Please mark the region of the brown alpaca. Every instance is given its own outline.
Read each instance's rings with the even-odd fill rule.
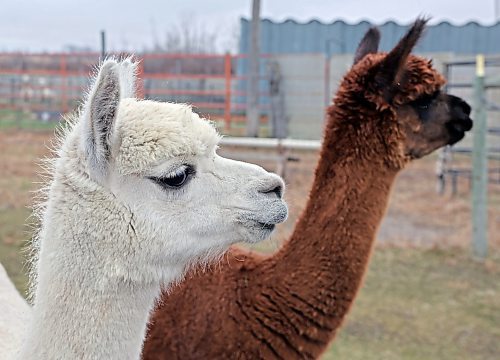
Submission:
[[[409,54],[424,29],[426,21],[419,19],[389,54],[377,53],[379,34],[377,29],[369,30],[359,45],[354,65],[344,78],[332,105],[328,110],[329,119],[309,201],[288,242],[274,256],[265,256],[234,247],[222,262],[209,271],[194,274],[168,295],[168,300],[158,308],[153,318],[143,353],[145,359],[278,359],[317,358],[333,339],[352,303],[363,279],[378,226],[384,214],[391,187],[397,174],[410,160],[422,157],[440,147],[459,141],[472,126],[469,106],[462,99],[439,92],[445,79],[432,68],[431,62]]]

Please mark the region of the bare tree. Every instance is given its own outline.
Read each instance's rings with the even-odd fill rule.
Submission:
[[[167,32],[164,44],[160,49],[169,53],[217,53],[217,48],[218,32],[215,30],[207,30],[206,26],[195,21],[191,18],[186,17],[177,24],[171,27]]]
[[[228,23],[225,28],[220,35],[220,40],[219,45],[223,53],[237,53],[238,51],[240,36],[240,26],[238,21]]]
[[[212,28],[197,20],[193,14],[186,14],[180,21],[170,26],[165,33],[164,37],[158,35],[157,26],[154,18],[150,18],[150,24],[153,47],[148,51],[174,53],[184,53],[188,54],[197,53],[201,54],[216,53],[235,53],[238,51],[239,39],[239,21],[230,21]]]

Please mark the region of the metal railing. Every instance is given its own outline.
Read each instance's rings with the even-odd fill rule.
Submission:
[[[488,112],[500,110],[500,106],[492,103],[486,98],[486,92],[490,89],[500,88],[500,82],[488,82],[486,76],[486,67],[500,67],[500,58],[486,58],[479,53],[475,60],[445,63],[445,76],[450,80],[452,67],[475,66],[475,78],[473,82],[467,83],[456,83],[450,82],[447,86],[446,90],[453,87],[472,88],[474,93],[474,110],[473,147],[448,147],[440,154],[438,162],[438,188],[441,193],[445,191],[446,178],[451,176],[453,195],[457,190],[457,176],[464,176],[468,178],[472,192],[471,200],[472,204],[472,249],[475,256],[482,259],[487,256],[488,246],[488,183],[500,184],[500,166],[491,166],[491,160],[499,160],[500,148],[487,145],[487,135],[500,135],[500,130],[496,127],[488,128]],[[464,154],[470,157],[471,164],[469,168],[457,167],[453,160],[453,154]]]
[[[238,74],[238,62],[246,60],[244,55],[172,54],[143,54],[136,57],[139,61],[137,92],[139,98],[153,99],[165,101],[183,102],[192,104],[196,111],[216,122],[227,133],[244,124],[246,109],[245,99],[246,89],[243,84],[247,77]],[[21,112],[41,121],[54,121],[60,119],[60,115],[73,111],[77,107],[88,87],[88,76],[98,63],[100,58],[98,53],[66,53],[46,54],[0,53],[0,111]],[[267,124],[267,105],[268,91],[264,85],[259,95],[263,100],[260,105],[261,123]],[[261,76],[261,80],[266,84],[267,76]],[[122,53],[113,55],[120,57],[129,56]]]

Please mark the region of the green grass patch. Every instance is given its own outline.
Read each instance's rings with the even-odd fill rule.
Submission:
[[[0,130],[9,129],[36,130],[48,130],[53,129],[57,126],[58,122],[57,121],[43,122],[37,119],[35,119],[34,114],[25,111],[8,109],[0,109]]]
[[[345,324],[334,343],[323,359],[467,359],[498,359],[500,354],[500,262],[497,254],[485,264],[474,261],[463,251],[453,250],[377,249],[372,260],[365,283]]]
[[[0,119],[0,130],[12,129],[33,130],[52,130],[56,128],[59,122],[43,122],[38,120],[34,120],[23,118],[18,120],[14,119],[10,120]]]
[[[467,251],[454,249],[440,250],[427,250],[411,248],[393,248],[383,247],[375,250],[363,287],[347,319],[336,340],[323,356],[325,360],[390,359],[498,359],[500,351],[500,252],[493,253],[485,263],[480,263],[472,259]],[[0,209],[0,259],[20,291],[24,294],[27,286],[25,257],[21,251],[31,236],[29,228],[24,225],[30,213],[28,209],[22,207]],[[277,245],[272,243],[265,250],[270,250]]]

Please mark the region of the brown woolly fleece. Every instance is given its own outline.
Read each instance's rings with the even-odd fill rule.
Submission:
[[[164,295],[163,302],[153,315],[143,354],[146,359],[315,359],[324,351],[332,340],[351,306],[365,274],[377,230],[385,211],[391,188],[397,174],[411,158],[405,152],[405,137],[397,118],[396,106],[414,100],[424,94],[432,94],[444,84],[444,78],[434,70],[429,61],[403,52],[403,69],[394,69],[387,61],[388,55],[369,51],[345,76],[330,108],[320,157],[308,202],[290,238],[275,255],[266,256],[234,246],[221,262],[207,271],[193,273],[179,286]],[[393,79],[383,77],[392,70]],[[402,40],[411,41],[411,33]]]

